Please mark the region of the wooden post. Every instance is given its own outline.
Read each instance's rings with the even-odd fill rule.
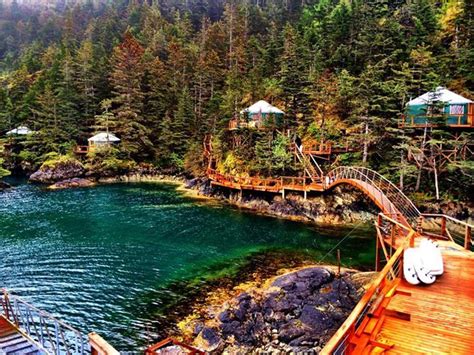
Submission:
[[[443,216],[441,222],[441,235],[444,237],[446,237],[446,218],[447,217]]]
[[[391,230],[391,237],[390,248],[389,255],[391,259],[393,252],[393,247],[396,231],[397,226],[394,224],[393,223]]]
[[[421,234],[422,232],[423,216],[421,216],[418,218],[417,225],[417,232]]]
[[[470,226],[468,225],[466,225],[465,229],[465,233],[464,248],[468,250],[471,250],[471,231],[472,231]]]
[[[282,198],[285,199],[285,190],[286,189],[282,188]]]
[[[375,267],[375,271],[380,271],[380,250],[381,244],[380,246],[381,241],[379,239],[379,233],[377,233],[376,240],[376,254]],[[377,228],[380,228],[382,224],[382,218],[381,214],[378,214],[377,223]]]
[[[337,249],[337,256],[338,270],[337,274],[338,278],[340,276],[341,262],[340,249]]]
[[[119,352],[115,349],[109,344],[100,336],[97,333],[93,332],[88,335],[91,348],[91,354],[94,355],[119,355]]]
[[[304,190],[304,199],[306,202],[307,198],[307,192],[308,191]]]

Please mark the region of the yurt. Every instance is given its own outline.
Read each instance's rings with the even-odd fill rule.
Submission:
[[[406,108],[406,113],[403,122],[404,126],[409,126],[414,127],[419,126],[423,127],[426,125],[444,125],[456,127],[474,127],[474,110],[473,101],[455,93],[443,87],[437,87],[434,91],[428,92],[408,102]]]

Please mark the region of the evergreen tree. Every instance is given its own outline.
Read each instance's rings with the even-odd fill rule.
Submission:
[[[121,44],[115,47],[112,58],[112,63],[113,67],[110,79],[113,90],[115,96],[113,100],[116,106],[114,112],[117,118],[116,134],[120,136],[123,151],[130,156],[145,156],[150,153],[152,145],[148,137],[149,129],[143,125],[143,111],[142,113],[144,95],[141,86],[144,73],[144,69],[142,59],[144,51],[142,47],[130,32],[126,32],[123,40]]]

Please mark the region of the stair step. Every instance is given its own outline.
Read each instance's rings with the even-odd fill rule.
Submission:
[[[14,335],[18,334],[17,331],[12,328],[7,331],[6,331],[1,334],[0,335],[0,343],[4,342],[5,340],[3,339],[6,339]]]
[[[28,340],[20,336],[19,338],[15,338],[6,343],[3,343],[1,346],[4,351],[11,351],[10,347],[11,348],[21,344],[25,344],[29,345]]]
[[[39,352],[36,347],[31,344],[27,344],[29,345],[21,349],[16,349],[12,351],[7,351],[7,353],[8,355],[13,354],[17,355],[32,354],[38,354]]]
[[[26,350],[31,351],[35,348],[32,347],[30,341],[29,343],[26,339],[21,343],[19,343],[15,345],[13,345],[5,349],[6,353],[9,355],[17,354],[21,354]]]
[[[0,339],[0,349],[6,343],[7,343],[15,339],[18,339],[23,338],[22,335],[14,331],[12,331],[9,335],[5,336],[2,336]]]

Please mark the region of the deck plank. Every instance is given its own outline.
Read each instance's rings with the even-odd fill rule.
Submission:
[[[474,259],[471,253],[466,253],[452,249],[443,249],[445,268],[444,274],[438,278],[434,284],[422,286],[413,286],[403,280],[397,290],[402,291],[395,294],[387,308],[386,318],[380,330],[375,336],[376,341],[387,342],[395,345],[386,353],[401,354],[419,354],[423,353],[450,354],[472,354],[474,350],[474,287]],[[411,315],[409,320],[402,319],[391,316],[396,312],[401,312]]]

